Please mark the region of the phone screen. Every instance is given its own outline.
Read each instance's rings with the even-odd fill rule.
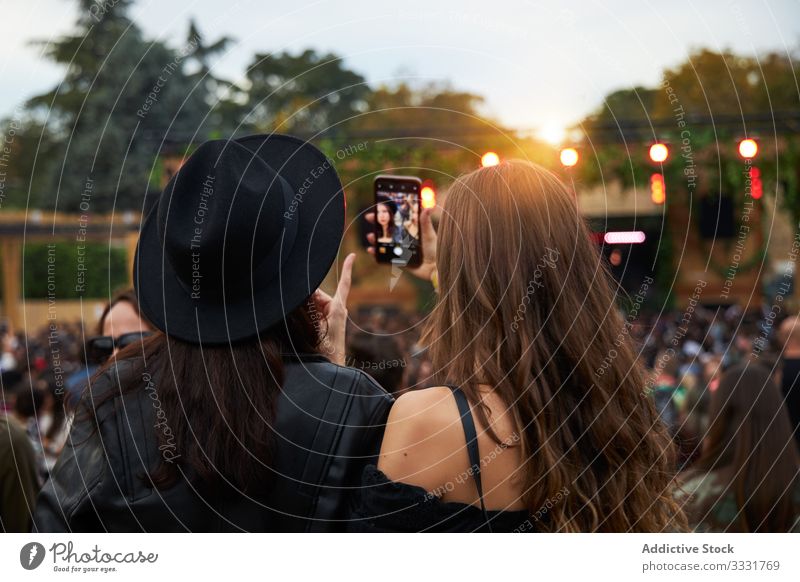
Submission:
[[[395,176],[378,176],[375,181],[375,233],[376,241],[375,254],[378,262],[407,266],[418,266],[421,262],[421,232],[419,220],[420,208],[420,194],[421,180],[415,177]]]

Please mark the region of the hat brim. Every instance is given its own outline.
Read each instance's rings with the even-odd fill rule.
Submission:
[[[254,337],[278,322],[300,305],[318,288],[328,273],[339,251],[345,224],[345,200],[341,183],[330,160],[311,144],[290,136],[275,134],[246,136],[235,140],[267,163],[291,185],[296,194],[302,192],[292,219],[298,220],[298,228],[294,243],[277,276],[273,272],[267,281],[259,281],[258,273],[251,274],[251,293],[240,295],[245,298],[230,302],[222,298],[192,298],[165,257],[165,250],[158,233],[157,204],[148,215],[142,227],[134,263],[134,283],[142,312],[154,326],[171,336],[191,343],[224,344]]]

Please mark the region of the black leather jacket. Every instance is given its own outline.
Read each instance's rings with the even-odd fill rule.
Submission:
[[[34,517],[35,532],[93,531],[336,531],[346,529],[348,509],[358,488],[363,467],[377,458],[387,416],[393,400],[371,377],[356,369],[337,366],[316,355],[286,362],[284,387],[277,403],[275,452],[272,464],[276,476],[257,499],[233,490],[210,498],[199,493],[188,478],[161,492],[146,485],[141,476],[156,466],[160,458],[154,426],[156,422],[153,402],[143,390],[116,396],[97,406],[97,428],[91,419],[75,421],[68,442],[39,497]],[[120,392],[114,375],[119,372],[121,385],[133,368],[133,361],[121,361],[93,383],[91,394],[95,403],[110,390]]]

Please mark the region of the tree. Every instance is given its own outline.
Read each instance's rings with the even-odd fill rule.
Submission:
[[[236,84],[226,79],[217,76],[212,72],[211,64],[214,58],[225,51],[233,41],[230,37],[224,36],[213,42],[206,43],[204,36],[200,31],[195,21],[191,19],[189,23],[186,46],[191,48],[186,58],[187,66],[195,68],[194,72],[188,73],[188,78],[193,86],[201,86],[206,96],[206,103],[209,108],[209,124],[213,129],[212,133],[216,136],[230,135],[239,129],[244,112],[242,103],[246,98],[246,92]]]
[[[341,58],[332,53],[320,54],[313,50],[308,49],[296,56],[286,52],[275,54],[257,54],[247,71],[247,77],[250,82],[248,94],[248,120],[255,129],[264,131],[276,130],[281,132],[312,133],[320,132],[365,110],[371,92],[361,75],[346,68]]]
[[[92,0],[79,0],[81,9],[76,32],[46,45],[46,57],[66,68],[63,80],[52,90],[29,101],[28,106],[46,120],[46,131],[51,132],[59,147],[46,169],[51,183],[34,202],[55,210],[105,212],[113,209],[141,209],[144,196],[159,181],[153,175],[164,144],[205,140],[211,130],[207,116],[209,86],[195,83],[184,71],[187,58],[196,53],[198,44],[196,40],[178,49],[171,49],[161,42],[145,40],[141,31],[127,16],[131,0],[97,4]]]
[[[628,89],[616,90],[606,96],[602,105],[583,121],[582,126],[584,131],[591,132],[598,126],[607,127],[615,127],[619,123],[632,120],[639,121],[649,120],[653,116],[655,103],[659,90],[638,86]]]
[[[495,150],[505,159],[514,157],[540,161],[545,159],[543,145],[528,138],[523,138],[482,113],[483,98],[476,94],[458,90],[445,83],[433,83],[416,87],[404,82],[393,85],[384,85],[375,89],[370,96],[368,110],[341,125],[341,134],[334,133],[322,141],[323,149],[334,160],[345,184],[349,184],[348,196],[355,202],[355,208],[371,205],[372,197],[370,177],[382,172],[404,173],[431,179],[442,189],[457,176],[479,166],[481,155],[488,150]],[[364,143],[365,147],[351,158],[347,156],[343,159],[337,153],[356,143]]]

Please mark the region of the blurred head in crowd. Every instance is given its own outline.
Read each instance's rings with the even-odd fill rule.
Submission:
[[[349,351],[350,357],[346,364],[350,366],[361,369],[371,375],[381,386],[394,395],[398,395],[404,386],[404,381],[406,366],[405,354],[400,348],[398,339],[392,335],[384,335],[362,331],[355,334],[349,342]]]
[[[756,363],[746,362],[734,366],[723,374],[716,390],[712,393],[708,429],[702,444],[702,454],[693,467],[693,471],[712,473],[717,483],[722,485],[720,494],[711,496],[702,503],[693,507],[690,517],[697,521],[714,518],[714,506],[730,494],[735,500],[738,511],[731,524],[715,524],[730,531],[757,532],[789,532],[797,514],[798,473],[800,462],[788,415],[778,388],[772,380],[768,369]]]
[[[104,336],[118,337],[128,333],[153,331],[150,325],[141,315],[134,289],[126,289],[116,294],[106,306],[98,322],[98,334]]]
[[[98,322],[98,336],[91,338],[87,343],[88,359],[93,363],[101,363],[117,353],[123,348],[133,343],[140,343],[143,335],[149,335],[152,331],[152,327],[140,313],[137,298],[133,289],[126,289],[116,294],[106,306]]]
[[[800,358],[800,319],[796,316],[790,316],[781,323],[779,330],[779,339],[784,345],[784,350],[783,355],[787,358]]]
[[[15,398],[13,411],[17,419],[24,423],[30,419],[34,419],[38,417],[47,404],[47,400],[49,395],[45,386],[38,382],[26,381],[19,384],[14,392]]]
[[[440,299],[431,315],[425,339],[439,382],[460,385],[473,402],[481,402],[481,385],[488,385],[504,401],[521,432],[522,458],[528,459],[523,476],[533,512],[565,486],[581,492],[554,506],[549,515],[552,527],[564,531],[653,531],[676,527],[682,515],[671,494],[672,446],[651,400],[642,396],[645,377],[616,306],[609,276],[578,208],[574,194],[552,173],[532,163],[512,160],[459,177],[448,192],[439,227],[437,263]],[[490,426],[482,406],[475,409],[482,426]]]

